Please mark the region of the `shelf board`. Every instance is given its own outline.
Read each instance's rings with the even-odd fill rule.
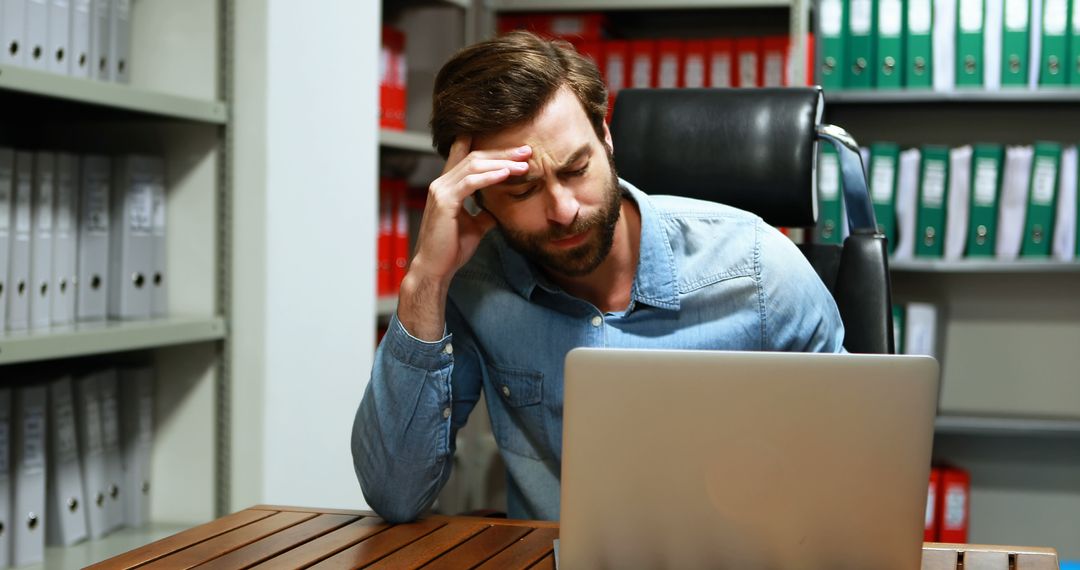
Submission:
[[[116,321],[82,323],[40,330],[0,333],[0,365],[153,348],[190,343],[221,340],[226,336],[226,324],[222,317],[199,318],[176,317],[143,321],[122,322]]]
[[[978,416],[941,415],[935,419],[935,432],[940,435],[976,435],[999,436],[1044,437],[1065,437],[1080,438],[1080,419],[1025,418]]]
[[[431,139],[426,133],[380,129],[379,134],[380,147],[429,154],[435,154],[435,150],[432,146]]]
[[[376,316],[381,320],[388,320],[395,313],[398,302],[398,296],[384,296],[377,298]]]
[[[1029,103],[1033,104],[1054,103],[1080,103],[1080,89],[1047,89],[1033,90],[1023,89],[996,91],[986,91],[974,90],[966,91],[938,92],[927,90],[841,90],[824,93],[826,104],[891,105],[899,104],[956,103],[968,104],[975,103]]]
[[[178,533],[196,525],[164,524],[152,524],[145,527],[120,529],[100,539],[87,541],[69,547],[47,546],[45,550],[45,560],[43,564],[24,566],[22,570],[67,570],[73,568],[82,568]]]
[[[790,7],[792,2],[788,0],[494,0],[494,10],[500,12],[587,11],[626,10],[662,10],[685,9],[724,9]]]
[[[955,261],[933,260],[917,260],[895,261],[890,260],[889,264],[891,272],[934,273],[1011,273],[1031,274],[1064,273],[1080,273],[1080,262],[1068,262],[1044,260],[1033,260],[999,261],[989,259],[987,260],[961,260]]]
[[[0,65],[0,91],[20,93],[38,97],[62,100],[75,103],[166,118],[214,124],[226,124],[228,117],[227,106],[223,101],[198,99],[161,93],[128,85],[66,76],[7,65]]]

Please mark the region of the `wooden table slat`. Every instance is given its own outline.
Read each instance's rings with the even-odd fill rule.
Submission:
[[[1028,553],[1021,553],[1017,555],[1016,570],[1058,570],[1059,566],[1057,557],[1053,555]]]
[[[532,566],[531,566],[529,570],[555,570],[555,556],[554,552],[552,552]]]
[[[974,551],[970,552],[965,552],[963,569],[967,570],[1009,570],[1009,555],[1005,552],[987,552]]]
[[[392,526],[378,517],[370,516],[353,522],[346,526],[283,553],[254,567],[255,569],[264,570],[283,568],[303,568],[316,563],[335,554],[340,551],[380,532],[384,531]]]
[[[279,512],[254,523],[234,530],[157,560],[141,568],[145,570],[161,568],[172,570],[187,569],[212,560],[282,530],[317,516],[312,513]]]
[[[373,563],[394,552],[416,541],[447,524],[447,520],[425,519],[410,524],[394,526],[376,535],[350,547],[327,559],[311,567],[319,570],[360,568]]]
[[[427,570],[457,570],[461,568],[471,568],[489,559],[514,543],[532,530],[522,526],[507,526],[496,524],[423,567]]]
[[[490,526],[482,523],[453,521],[441,528],[384,558],[368,568],[373,569],[417,568],[436,558],[443,553],[468,540]]]
[[[536,529],[477,568],[479,570],[526,569],[554,550],[553,540],[559,537],[558,531],[553,529]]]
[[[260,520],[275,514],[276,512],[252,509],[247,509],[192,528],[148,544],[91,566],[85,570],[124,570],[131,569],[233,530]]]
[[[357,515],[329,514],[322,514],[272,535],[247,545],[196,567],[200,570],[208,570],[245,568],[260,563],[274,556],[333,531],[359,519]]]

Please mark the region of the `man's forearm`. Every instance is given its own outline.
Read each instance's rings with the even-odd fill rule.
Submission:
[[[446,301],[450,281],[426,277],[416,272],[410,271],[402,281],[397,312],[398,319],[408,332],[417,338],[429,342],[435,342],[444,337]]]

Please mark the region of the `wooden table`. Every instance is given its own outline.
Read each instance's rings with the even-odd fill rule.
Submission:
[[[91,569],[177,569],[197,567],[201,569],[264,568],[416,568],[452,569],[471,568],[497,569],[554,568],[553,540],[558,538],[558,523],[467,517],[432,516],[408,525],[390,525],[368,512],[259,505],[182,532],[93,565]],[[923,570],[1057,570],[1056,551],[1042,548],[986,547],[925,543],[923,559]]]

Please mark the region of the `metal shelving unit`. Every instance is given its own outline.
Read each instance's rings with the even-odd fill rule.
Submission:
[[[154,116],[160,118],[224,125],[228,118],[227,106],[223,100],[203,100],[157,92],[128,85],[71,77],[5,65],[0,65],[0,90],[38,97],[62,100],[83,105]]]
[[[942,415],[937,417],[935,424],[935,433],[946,435],[973,435],[1035,437],[1057,437],[1080,438],[1080,420],[1072,419],[971,416]]]
[[[941,92],[926,90],[846,90],[825,92],[826,104],[892,105],[903,104],[1005,104],[1028,103],[1033,104],[1056,103],[1080,103],[1080,89],[1060,89],[981,91],[980,90]]]
[[[190,343],[223,340],[226,334],[225,320],[221,317],[201,318],[183,318],[179,317],[145,321],[119,322],[115,321],[79,323],[74,325],[34,331],[10,332],[0,336],[0,365],[56,359],[161,347]]]
[[[407,151],[432,155],[436,154],[431,142],[431,137],[424,133],[405,131],[399,131],[387,129],[380,129],[379,134],[379,140],[381,148]]]
[[[1080,262],[1067,262],[1043,260],[998,261],[994,260],[964,260],[954,261],[932,260],[907,260],[905,261],[889,261],[890,270],[894,272],[917,273],[997,273],[1020,274],[1080,274]]]

